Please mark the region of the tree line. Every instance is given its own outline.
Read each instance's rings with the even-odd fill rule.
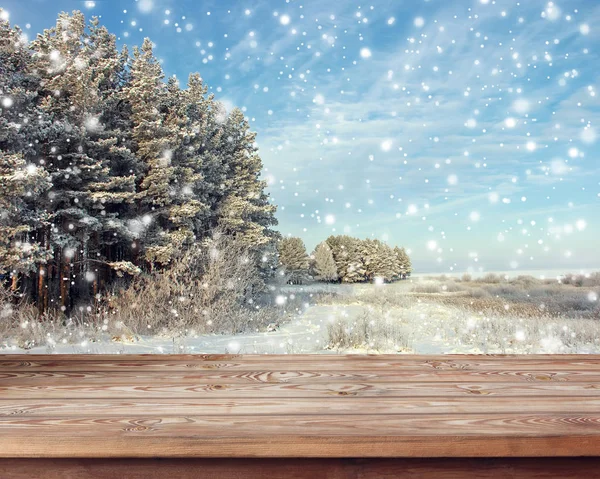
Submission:
[[[362,240],[345,235],[331,236],[317,246],[312,254],[308,255],[303,241],[296,237],[286,237],[281,239],[278,244],[279,259],[281,270],[289,282],[297,284],[305,281],[310,277],[318,281],[330,282],[354,283],[379,281],[390,282],[405,278],[411,274],[412,268],[410,259],[405,249],[397,246],[393,247],[376,239],[366,239]]]
[[[226,111],[208,90],[199,73],[191,74],[184,89],[175,77],[166,78],[148,38],[130,54],[127,47],[118,50],[115,37],[94,18],[88,23],[81,12],[60,14],[55,26],[27,42],[20,29],[0,19],[0,273],[14,290],[36,302],[40,312],[56,307],[68,312],[79,301],[91,301],[118,278],[164,268],[191,245],[200,243],[217,230],[246,244],[265,276],[276,260],[275,206],[270,200],[260,176],[262,165],[253,134],[241,110]]]

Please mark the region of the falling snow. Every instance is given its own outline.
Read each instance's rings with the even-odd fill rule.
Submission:
[[[235,170],[219,169],[223,157],[202,156],[203,172],[156,186],[164,197],[121,221],[116,195],[145,205],[143,197],[126,198],[126,188],[140,188],[140,171],[156,169],[156,178],[181,170],[215,141],[224,152],[238,142],[231,112],[248,124],[251,148],[238,157],[249,162],[260,155],[262,170],[249,175],[264,186],[265,202],[277,208],[278,235],[301,238],[307,254],[301,261],[309,272],[317,246],[331,237],[361,238],[365,252],[379,243],[408,250],[415,273],[484,274],[496,271],[560,270],[564,273],[600,269],[600,257],[595,244],[600,231],[599,132],[598,86],[600,3],[580,0],[440,2],[400,3],[377,0],[367,4],[310,1],[263,5],[224,0],[209,7],[176,2],[96,0],[79,2],[86,17],[96,15],[115,37],[118,47],[140,45],[147,35],[165,80],[187,92],[188,74],[198,71],[213,103],[202,112],[215,120],[219,132],[195,151],[188,144],[204,134],[201,120],[173,141],[158,127],[151,154],[139,170],[123,162],[118,180],[101,192],[108,179],[91,182],[87,193],[61,196],[57,186],[108,170],[106,164],[77,164],[84,155],[98,155],[98,144],[114,153],[137,148],[131,138],[111,135],[130,108],[115,100],[106,111],[73,105],[67,116],[74,123],[45,151],[36,149],[32,131],[46,126],[27,105],[30,98],[21,83],[0,82],[0,141],[21,145],[25,156],[12,158],[10,181],[23,181],[22,201],[31,202],[43,190],[49,204],[69,203],[69,220],[47,224],[48,231],[76,238],[93,237],[96,216],[111,227],[102,233],[109,237],[127,234],[119,248],[144,248],[143,238],[151,231],[190,224],[241,200],[231,193],[225,205],[208,204],[207,198],[233,189]],[[103,57],[75,55],[61,42],[54,42],[36,58],[43,80],[44,108],[57,111],[106,80],[90,66]],[[46,11],[22,8],[22,1],[6,0],[0,21],[21,26],[9,46],[15,52],[26,52],[30,40],[49,26]],[[174,129],[194,108],[163,114],[170,107],[163,90],[145,114],[144,124]],[[536,338],[536,346],[553,353],[568,349],[567,333],[555,330]],[[253,210],[263,190],[245,197],[243,214],[226,216],[222,223],[242,224],[261,213]],[[278,286],[268,292],[269,303],[286,311],[297,301]],[[36,253],[37,239],[26,231],[10,245],[25,256]],[[183,198],[195,198],[182,218],[173,210],[163,218],[156,211]],[[525,346],[533,340],[531,331],[519,323],[505,336]],[[76,264],[83,249],[66,241],[60,253]],[[371,261],[366,252],[363,258],[343,267],[349,278]],[[194,181],[213,173],[217,178],[203,197]],[[98,283],[99,271],[87,265],[78,276],[92,285]],[[385,290],[390,279],[373,272],[367,281]],[[599,290],[582,290],[578,299],[597,304]],[[243,349],[243,343],[232,340],[222,346],[232,353]],[[477,332],[480,319],[473,317],[464,326]],[[9,224],[7,208],[2,208],[0,225]],[[75,133],[93,137],[93,147],[78,138]],[[330,253],[337,268],[342,264],[337,251]],[[536,304],[541,314],[548,314],[548,305]],[[90,348],[90,341],[79,339],[79,347]],[[67,29],[62,32],[65,41],[73,33]],[[64,164],[58,175],[50,169]],[[0,266],[0,275],[13,269]],[[26,267],[39,272],[39,264]]]

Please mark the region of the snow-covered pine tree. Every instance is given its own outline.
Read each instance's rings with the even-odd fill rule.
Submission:
[[[246,243],[258,247],[267,244],[273,240],[275,233],[269,228],[277,224],[274,214],[276,210],[275,205],[271,204],[265,191],[266,187],[266,182],[260,179],[262,164],[255,141],[256,133],[250,131],[248,123],[240,109],[234,108],[223,125],[224,131],[221,146],[221,150],[226,167],[227,178],[223,184],[224,192],[223,200],[218,207],[220,226]]]
[[[53,227],[43,232],[55,254],[48,278],[54,281],[52,287],[59,287],[61,308],[68,310],[72,304],[71,294],[85,299],[90,292],[90,283],[94,282],[97,268],[92,265],[114,264],[120,267],[111,254],[114,250],[113,245],[130,241],[129,233],[115,210],[125,202],[133,200],[134,177],[130,171],[118,176],[114,168],[121,160],[130,167],[134,161],[129,148],[118,145],[122,138],[118,129],[104,131],[103,119],[109,120],[107,115],[119,91],[125,65],[116,48],[114,38],[93,19],[87,32],[83,14],[75,12],[71,15],[61,14],[55,26],[43,32],[32,44],[37,71],[42,81],[39,95],[41,108],[54,120],[47,130],[39,152],[45,159],[45,166],[52,178],[52,188],[43,206],[49,214]],[[103,248],[109,257],[103,257]]]
[[[360,255],[362,259],[365,270],[365,277],[367,281],[372,282],[375,277],[379,275],[377,260],[378,251],[377,250],[377,243],[373,240],[368,238],[359,242],[359,249]]]
[[[169,225],[165,224],[167,244],[172,245],[174,251],[181,251],[196,240],[195,221],[201,214],[205,216],[207,208],[195,193],[202,189],[201,161],[198,157],[195,146],[191,142],[193,131],[188,125],[186,95],[180,88],[178,80],[174,77],[170,77],[167,82],[166,91],[160,109],[164,116],[164,126],[169,135],[172,175],[170,189],[170,202],[168,212]]]
[[[153,53],[152,41],[146,37],[141,48],[134,48],[134,56],[130,73],[130,82],[125,88],[124,94],[130,109],[133,126],[132,132],[136,156],[144,163],[144,171],[140,180],[136,202],[138,218],[134,222],[134,229],[139,237],[145,252],[145,257],[151,265],[157,264],[164,265],[169,263],[177,249],[176,239],[169,235],[171,227],[170,215],[173,202],[172,192],[174,187],[175,169],[172,165],[173,150],[171,142],[175,143],[178,131],[174,129],[169,130],[164,123],[164,116],[159,108],[164,104],[167,93],[162,68]]]
[[[406,273],[409,277],[412,273],[412,264],[410,258],[405,249],[404,247],[400,248],[402,256],[404,260],[404,268],[406,269]]]
[[[44,264],[52,256],[46,245],[34,240],[35,236],[29,236],[39,224],[44,222],[45,218],[36,216],[41,213],[31,208],[27,203],[35,200],[50,188],[47,172],[43,169],[27,163],[20,154],[13,154],[5,153],[0,147],[0,274],[10,273],[12,277],[13,289],[16,290],[19,275],[36,272],[37,265]]]
[[[357,283],[366,281],[366,270],[360,248],[361,240],[349,236],[347,250],[349,253],[349,261],[345,276],[343,277],[342,282],[351,283]]]
[[[366,270],[364,265],[360,248],[360,240],[345,235],[339,236],[330,236],[326,241],[330,247],[337,267],[338,276],[340,281],[346,283],[351,283],[362,282],[366,280]]]
[[[218,150],[221,140],[221,127],[215,118],[214,97],[207,94],[208,90],[198,73],[192,73],[188,79],[187,89],[181,91],[182,113],[186,121],[185,128],[185,133],[182,144],[181,158],[178,163],[185,173],[181,180],[183,183],[179,191],[187,201],[193,202],[194,216],[189,216],[190,226],[197,239],[204,239],[217,224],[216,218],[211,224],[211,215],[215,214],[217,191],[220,196],[222,190],[221,186],[226,178],[222,160]]]
[[[309,260],[304,243],[299,237],[285,237],[278,242],[279,258],[280,265],[284,268],[285,274],[289,277],[289,281],[295,284],[302,284],[306,279],[308,275],[309,265]]]
[[[394,278],[394,253],[390,246],[378,240],[374,240],[375,250],[375,255],[372,264],[372,270],[375,278],[381,278],[387,282],[391,282]]]
[[[96,181],[89,185],[92,215],[99,220],[98,227],[83,244],[87,259],[83,264],[79,275],[80,297],[90,288],[85,284],[91,282],[94,294],[115,275],[120,275],[123,270],[133,273],[138,271],[136,267],[138,248],[132,248],[135,238],[128,224],[132,217],[132,208],[136,191],[136,176],[143,170],[132,150],[130,111],[126,107],[123,90],[128,80],[128,53],[126,47],[120,54],[116,45],[116,38],[104,27],[99,25],[98,18],[93,18],[90,24],[83,58],[92,73],[97,90],[97,103],[85,121],[86,131],[86,152],[92,157],[102,160],[103,168]]]
[[[13,30],[2,20],[0,40],[0,140],[3,196],[8,206],[2,220],[3,236],[12,238],[3,243],[3,266],[15,267],[6,259],[18,243],[28,249],[19,266],[25,278],[25,268],[31,268],[25,288],[44,310],[50,296],[67,311],[76,299],[85,297],[113,279],[112,273],[139,273],[136,251],[152,265],[166,265],[179,247],[209,236],[220,225],[250,246],[264,273],[275,271],[277,233],[269,228],[276,224],[272,205],[260,177],[262,164],[255,145],[255,137],[239,109],[228,115],[207,91],[198,75],[191,75],[187,90],[180,90],[174,79],[164,84],[162,70],[147,39],[131,60],[126,49],[119,54],[114,37],[94,19],[87,28],[82,13],[61,14],[55,26],[43,32],[29,47],[18,30]],[[46,268],[44,260],[52,256]]]
[[[338,274],[336,264],[333,257],[332,251],[327,242],[322,242],[316,246],[315,250],[311,256],[312,263],[311,268],[313,277],[319,281],[327,282],[338,281]]]
[[[396,246],[393,251],[399,265],[400,265],[400,269],[398,275],[399,278],[404,278],[405,275],[409,275],[412,271],[412,267],[410,259],[405,249],[400,247]]]
[[[47,119],[35,103],[39,81],[35,74],[27,41],[19,29],[10,27],[9,22],[0,18],[0,274],[11,274],[13,291],[19,287],[19,277],[27,275],[37,277],[39,269],[51,256],[46,243],[39,241],[35,231],[47,223],[46,213],[35,205],[38,198],[50,188],[48,175],[42,164],[36,165],[36,145],[40,140],[42,132],[41,126]]]
[[[396,252],[397,246],[389,250],[391,254],[390,259],[392,272],[392,276],[391,280],[394,281],[402,279],[402,265],[401,261]]]
[[[326,239],[326,242],[330,248],[335,262],[339,281],[343,281],[343,277],[345,276],[348,264],[348,253],[346,249],[345,242],[342,236],[336,236],[332,235]]]

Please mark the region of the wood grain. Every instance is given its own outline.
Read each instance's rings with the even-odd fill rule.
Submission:
[[[600,456],[600,356],[435,356],[389,355],[347,356],[329,355],[261,356],[215,355],[57,356],[47,355],[5,356],[0,356],[0,458],[132,458],[298,458],[324,458],[563,457]],[[343,463],[331,463],[332,471],[345,471]],[[71,471],[81,470],[82,462],[71,462]],[[354,468],[352,477],[361,477]]]
[[[180,479],[312,479],[316,478],[339,479],[486,479],[493,477],[508,479],[579,479],[583,477],[590,479],[600,478],[600,458],[486,459],[289,459],[181,459],[108,459],[36,459],[32,460],[14,459],[0,460],[0,468],[3,472],[2,479],[29,479],[33,477],[48,479],[92,479],[122,477],[129,479],[162,479],[169,477]]]
[[[24,378],[23,385],[50,384],[55,386],[79,384],[83,385],[88,384],[116,385],[131,384],[137,380],[152,384],[167,383],[172,385],[205,384],[220,382],[231,384],[260,383],[286,383],[305,384],[325,381],[332,382],[340,381],[349,382],[359,381],[390,382],[447,382],[451,383],[464,382],[504,382],[508,381],[523,382],[587,382],[600,383],[600,370],[555,371],[547,367],[544,371],[506,370],[473,371],[465,370],[432,370],[424,369],[407,370],[388,368],[367,371],[358,369],[343,371],[320,371],[316,365],[313,370],[288,370],[270,371],[265,369],[229,370],[197,370],[184,373],[176,370],[169,372],[149,366],[149,371],[98,371],[82,369],[78,371],[42,371],[27,378],[27,373],[7,371],[1,373],[0,384],[19,384],[19,379]]]
[[[289,401],[283,401],[279,398],[249,398],[151,399],[142,400],[130,399],[46,399],[42,400],[22,399],[16,404],[14,400],[0,399],[0,417],[11,416],[33,417],[44,416],[75,418],[81,416],[159,416],[167,412],[171,415],[211,416],[216,415],[254,415],[269,416],[292,415],[326,415],[343,416],[355,414],[367,415],[434,414],[488,413],[492,411],[496,414],[515,413],[514,399],[509,397],[487,397],[467,396],[456,398],[420,397],[397,398],[338,396],[326,399],[297,397]],[[567,410],[580,413],[600,413],[600,397],[573,397],[537,397],[518,406],[519,413],[563,413]]]
[[[287,400],[300,397],[319,397],[325,399],[332,397],[420,397],[493,396],[519,398],[513,400],[518,402],[530,401],[532,396],[554,396],[559,397],[582,396],[598,397],[600,393],[600,384],[589,382],[564,382],[546,381],[522,383],[508,382],[479,383],[473,382],[426,382],[422,383],[394,381],[386,382],[329,382],[325,381],[301,384],[275,383],[262,383],[228,384],[221,382],[206,384],[173,384],[169,383],[157,384],[151,380],[119,385],[102,383],[95,385],[78,385],[76,376],[70,384],[59,386],[46,382],[35,385],[2,386],[3,382],[0,379],[0,397],[15,400],[22,398],[39,399],[136,398],[252,398],[275,397]]]
[[[511,357],[485,356],[426,356],[406,355],[396,356],[382,355],[346,356],[342,357],[335,355],[290,355],[278,356],[276,361],[267,355],[232,356],[222,355],[189,355],[184,357],[177,355],[88,355],[77,361],[70,359],[57,361],[54,355],[32,355],[20,356],[20,360],[9,355],[0,355],[0,371],[79,371],[136,371],[140,369],[147,371],[158,371],[223,370],[261,370],[274,371],[303,370],[315,368],[322,372],[331,371],[340,372],[349,371],[390,370],[413,371],[431,370],[438,371],[455,371],[459,370],[476,371],[520,370],[535,371],[548,370],[548,361],[535,355]],[[600,371],[600,361],[594,356],[581,355],[576,357],[556,355],[553,360],[552,371],[583,370]],[[321,359],[327,357],[326,362]]]

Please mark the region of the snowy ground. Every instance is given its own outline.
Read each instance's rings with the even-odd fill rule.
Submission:
[[[447,320],[452,316],[449,307],[423,302],[403,312],[403,318],[409,318],[405,328],[410,331],[410,349],[380,348],[366,348],[339,350],[323,348],[327,345],[327,323],[341,319],[350,323],[364,312],[368,308],[360,305],[337,306],[333,305],[319,305],[310,307],[301,315],[272,332],[237,335],[212,335],[182,338],[141,337],[138,341],[127,343],[112,341],[108,338],[104,341],[94,343],[74,344],[61,344],[51,349],[44,347],[37,347],[27,350],[16,347],[0,348],[0,353],[41,354],[51,353],[60,354],[161,354],[184,353],[219,353],[276,354],[321,353],[325,354],[362,353],[468,354],[493,353],[600,353],[600,347],[589,346],[571,350],[557,351],[555,343],[530,345],[526,343],[507,345],[480,344],[476,345],[461,344],[453,332],[452,326]]]
[[[564,347],[552,333],[546,336],[530,334],[525,340],[514,341],[514,333],[518,329],[518,323],[527,320],[515,318],[515,331],[510,324],[506,340],[492,344],[485,339],[483,318],[454,306],[415,297],[411,289],[419,279],[405,281],[384,287],[399,297],[412,298],[405,305],[379,306],[361,301],[361,295],[373,294],[378,286],[371,285],[341,286],[326,285],[292,286],[280,288],[279,294],[290,296],[301,293],[335,293],[339,295],[322,304],[313,304],[283,323],[274,331],[236,335],[204,335],[175,338],[171,337],[143,336],[132,342],[113,341],[110,337],[94,342],[88,340],[74,344],[58,344],[51,348],[40,346],[25,350],[8,342],[0,343],[0,353],[16,353],[43,354],[47,353],[132,354],[215,353],[276,354],[321,353],[325,354],[348,353],[415,353],[419,354],[476,353],[600,353],[600,342]],[[356,327],[367,315],[370,321],[392,321],[396,330],[407,340],[400,347],[391,340],[383,346],[381,342],[372,347],[366,346],[342,349],[332,348],[329,344],[328,325],[340,321],[347,325]]]
[[[43,346],[36,347],[26,350],[16,347],[0,348],[0,353],[16,353],[43,354],[47,353],[68,354],[86,353],[93,354],[149,354],[192,353],[240,353],[275,354],[331,352],[322,350],[326,343],[326,322],[339,315],[353,314],[353,308],[344,308],[333,306],[314,306],[301,315],[281,326],[278,330],[270,332],[238,335],[202,335],[194,337],[178,338],[143,336],[138,341],[127,343],[112,341],[107,337],[105,341],[93,343],[87,342],[80,344],[59,344],[50,350]]]

